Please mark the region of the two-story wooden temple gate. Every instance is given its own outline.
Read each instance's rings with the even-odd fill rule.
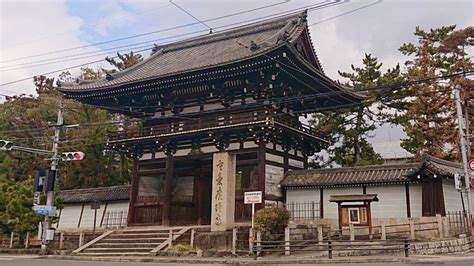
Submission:
[[[149,58],[130,68],[95,81],[81,81],[77,83],[59,84],[58,90],[67,97],[115,112],[143,119],[143,128],[109,134],[108,147],[126,154],[133,159],[132,193],[128,220],[129,224],[222,224],[222,218],[234,213],[236,221],[249,220],[249,208],[243,205],[243,191],[259,190],[263,192],[264,202],[269,204],[284,201],[279,184],[287,170],[307,168],[307,158],[327,144],[323,135],[301,123],[298,116],[357,104],[364,98],[326,77],[314,51],[307,26],[306,11],[179,42],[154,47]]]

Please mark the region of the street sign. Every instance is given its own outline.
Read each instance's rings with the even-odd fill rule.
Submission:
[[[56,207],[52,206],[42,205],[34,205],[33,208],[32,208],[35,213],[42,215],[47,215],[51,217],[57,216],[56,215]]]
[[[468,161],[468,168],[472,171],[474,171],[474,159],[472,159]]]
[[[262,191],[253,191],[249,192],[244,192],[244,204],[258,204],[262,203]]]

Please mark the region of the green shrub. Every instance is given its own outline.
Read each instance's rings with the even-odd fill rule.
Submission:
[[[169,247],[168,251],[177,251],[181,252],[190,251],[192,250],[192,248],[190,244],[175,244],[177,245],[173,245],[170,249]]]
[[[277,238],[276,234],[280,234],[284,233],[284,229],[287,227],[290,217],[290,213],[284,208],[264,208],[257,211],[254,216],[255,228],[261,232],[264,239],[268,240],[272,240]]]

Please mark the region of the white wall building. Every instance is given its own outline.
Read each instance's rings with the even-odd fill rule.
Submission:
[[[441,215],[445,216],[449,211],[459,211],[463,210],[460,192],[456,190],[454,182],[454,174],[462,174],[462,165],[425,155],[420,163],[411,163],[325,169],[299,170],[288,172],[281,184],[286,192],[286,201],[288,208],[296,218],[314,216],[302,213],[314,211],[319,218],[329,219],[340,227],[346,225],[350,220],[351,210],[354,217],[359,219],[358,225],[377,225],[380,219],[392,219]],[[334,197],[347,200],[338,203],[332,202]],[[364,198],[369,198],[373,200],[372,202],[364,202]],[[363,195],[374,195],[371,198]]]
[[[85,228],[92,228],[94,225],[94,220],[95,210],[90,207],[95,202],[98,206],[96,220],[96,227],[110,227],[127,225],[127,216],[129,205],[129,201],[130,185],[125,185],[121,186],[117,186],[93,188],[69,190],[64,190],[59,192],[58,196],[64,200],[64,208],[59,211],[59,221],[55,226],[60,229]]]

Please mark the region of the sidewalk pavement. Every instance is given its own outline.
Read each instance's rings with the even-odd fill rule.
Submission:
[[[332,259],[322,258],[312,258],[296,256],[289,256],[261,257],[256,260],[249,257],[233,257],[215,258],[193,257],[105,257],[83,256],[57,255],[49,255],[45,256],[37,255],[22,255],[0,254],[0,257],[24,258],[33,259],[37,258],[61,260],[90,261],[115,262],[132,262],[165,263],[198,264],[221,264],[244,265],[253,265],[298,264],[329,264],[352,263],[356,264],[369,263],[417,263],[425,263],[463,261],[474,261],[474,252],[460,254],[434,255],[424,255],[410,256],[409,258],[388,256],[364,256],[342,257],[336,257]]]

